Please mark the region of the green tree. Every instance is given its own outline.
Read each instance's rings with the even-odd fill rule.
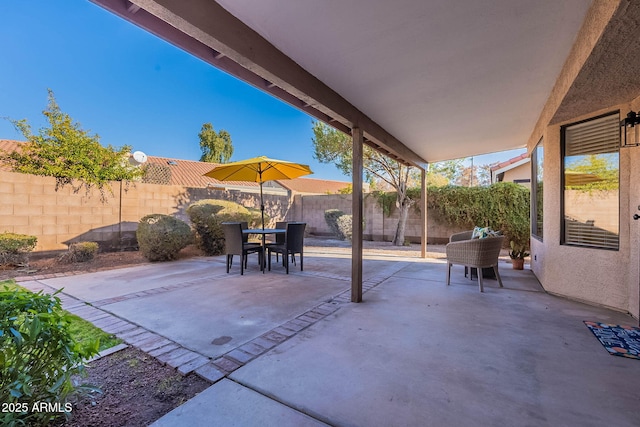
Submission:
[[[396,193],[396,205],[399,210],[399,217],[393,241],[394,245],[399,246],[404,245],[406,224],[409,208],[416,202],[407,193],[413,175],[412,169],[394,160],[367,146],[363,146],[363,166],[367,179],[377,178],[392,187]],[[347,176],[352,174],[352,144],[349,136],[320,122],[316,121],[313,125],[314,136],[312,139],[315,151],[314,158],[323,163],[332,163]]]
[[[449,180],[444,176],[437,173],[428,173],[427,176],[427,186],[441,187],[449,185]]]
[[[202,151],[202,155],[199,161],[215,163],[227,163],[233,154],[233,147],[230,134],[226,130],[215,131],[211,123],[204,123],[199,134],[200,143],[200,147]]]
[[[338,194],[352,194],[353,192],[352,184],[350,184],[338,190]]]
[[[430,163],[427,178],[429,185],[444,186],[440,184],[444,181],[443,178],[447,180],[446,185],[453,185],[463,172],[464,166],[464,162],[468,159],[464,158],[457,159],[433,163]]]
[[[475,186],[487,186],[491,184],[491,176],[490,165],[474,165],[463,167],[456,179],[454,181],[455,185],[468,187]]]
[[[100,144],[98,134],[91,135],[80,127],[79,123],[73,121],[69,115],[61,111],[55,99],[53,91],[48,89],[48,106],[43,112],[50,126],[39,129],[38,134],[34,134],[27,120],[9,120],[28,141],[20,146],[18,150],[11,152],[0,152],[0,160],[9,165],[16,172],[56,177],[56,190],[68,184],[77,192],[84,187],[88,195],[92,188],[98,189],[103,203],[107,201],[107,193],[113,194],[109,181],[129,181],[140,177],[143,172],[140,168],[132,166],[126,161],[132,147],[126,146],[117,149],[109,145],[105,147]]]
[[[598,190],[618,190],[619,182],[618,153],[613,154],[595,154],[575,156],[567,159],[567,164],[565,172],[565,184],[568,189],[587,191]]]
[[[429,165],[429,171],[427,177],[429,185],[440,187],[446,185],[471,186],[487,186],[491,184],[491,166],[486,164],[480,165],[474,165],[472,161],[471,167],[464,164],[470,159],[469,157],[433,163]]]
[[[491,165],[488,164],[478,165],[476,171],[477,182],[479,186],[486,186],[491,185]]]

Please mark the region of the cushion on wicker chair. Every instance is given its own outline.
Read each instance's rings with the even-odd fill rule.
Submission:
[[[473,230],[471,236],[472,239],[479,238],[496,237],[501,235],[501,232],[492,230],[490,227],[479,227],[475,226]]]

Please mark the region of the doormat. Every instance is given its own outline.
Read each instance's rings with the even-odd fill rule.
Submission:
[[[613,355],[636,359],[640,359],[640,328],[636,327],[616,325],[612,325],[596,322],[584,321],[585,324],[602,344],[609,353]]]

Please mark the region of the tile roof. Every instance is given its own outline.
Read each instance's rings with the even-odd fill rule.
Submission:
[[[216,167],[214,163],[178,159],[155,156],[148,156],[146,165],[156,165],[160,172],[171,171],[165,174],[166,184],[197,188],[204,188],[208,186],[217,185],[251,188],[258,188],[260,184],[252,182],[228,181],[223,182],[202,175]],[[297,178],[290,180],[281,180],[275,181],[281,186],[296,193],[321,194],[338,193],[340,189],[350,186],[350,182],[303,178]],[[20,141],[0,139],[0,151],[14,151],[22,142]]]
[[[159,165],[171,171],[169,184],[174,185],[179,185],[188,187],[203,188],[212,185],[220,184],[222,182],[202,175],[212,170],[216,165],[212,163],[153,156],[148,156],[147,165]],[[224,185],[248,187],[258,187],[258,183],[246,182],[224,181]]]
[[[12,140],[0,139],[0,150],[3,151],[14,151],[20,143],[19,141]]]
[[[524,153],[518,156],[496,164],[491,166],[490,169],[493,171],[501,169],[507,166],[515,163],[520,161],[521,160],[528,158],[528,154]]]
[[[349,182],[328,180],[308,178],[296,178],[289,180],[279,180],[278,183],[287,189],[297,193],[318,194],[334,194],[339,193],[339,191],[351,185]]]
[[[1,154],[5,152],[10,152],[15,151],[18,147],[20,143],[19,141],[12,140],[0,139],[0,154]],[[2,163],[0,163],[0,170],[9,171],[12,169],[9,166]]]

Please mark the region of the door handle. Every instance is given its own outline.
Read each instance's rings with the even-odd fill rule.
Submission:
[[[634,220],[636,220],[640,219],[640,215],[636,214],[634,214],[633,217]]]

